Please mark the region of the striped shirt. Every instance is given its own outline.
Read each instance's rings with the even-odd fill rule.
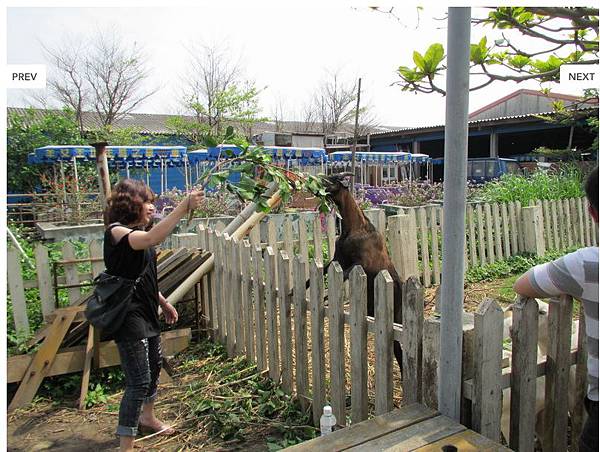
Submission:
[[[599,287],[598,283],[599,261],[599,247],[586,247],[564,256],[554,261],[536,266],[528,272],[529,280],[534,288],[548,297],[567,294],[581,301],[584,310],[586,331],[588,346],[588,357],[587,361],[588,373],[588,398],[598,402],[599,340]]]

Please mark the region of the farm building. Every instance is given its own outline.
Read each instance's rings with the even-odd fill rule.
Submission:
[[[583,112],[576,125],[564,125],[545,121],[540,115],[553,116],[553,102],[562,101],[565,106],[574,105],[581,101],[576,96],[521,89],[472,112],[469,116],[468,158],[485,157],[507,157],[527,160],[525,156],[537,148],[542,146],[554,149],[565,149],[571,141],[571,148],[586,149],[590,147],[594,139],[594,134],[586,126],[585,118],[598,114],[598,104],[581,104],[576,107]],[[429,126],[406,128],[385,132],[374,133],[362,138],[362,143],[368,143],[371,151],[381,152],[393,150],[428,154],[433,160],[444,156],[444,124]]]

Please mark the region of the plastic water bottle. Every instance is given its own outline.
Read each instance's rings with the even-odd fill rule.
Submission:
[[[320,428],[321,436],[324,436],[328,434],[332,433],[333,429],[336,424],[336,419],[332,412],[331,406],[327,405],[323,409],[323,413],[320,419]]]

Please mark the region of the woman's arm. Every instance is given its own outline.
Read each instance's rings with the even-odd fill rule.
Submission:
[[[188,211],[197,208],[204,197],[203,191],[194,191],[189,194],[172,212],[158,223],[149,231],[134,231],[129,234],[129,243],[132,249],[137,250],[147,249],[160,243],[166,238]],[[116,243],[131,229],[118,226],[113,229],[113,236]]]
[[[165,317],[166,324],[172,324],[178,321],[178,315],[177,311],[174,306],[171,305],[162,294],[159,290],[158,297],[159,295],[159,303],[163,313]]]

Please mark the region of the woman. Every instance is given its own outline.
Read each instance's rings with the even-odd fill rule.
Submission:
[[[120,451],[133,451],[133,444],[138,428],[166,434],[172,433],[173,429],[155,417],[154,406],[162,358],[160,345],[159,304],[168,324],[174,324],[178,318],[177,310],[168,303],[158,289],[156,258],[154,246],[162,242],[187,212],[198,207],[204,196],[202,191],[192,192],[165,218],[148,230],[154,211],[152,191],[141,180],[123,179],[115,186],[108,201],[105,213],[104,260],[108,273],[131,279],[140,278],[135,288],[131,304],[123,324],[113,336],[118,346],[122,369],[125,375],[126,389],[120,406],[117,433],[120,437]]]

